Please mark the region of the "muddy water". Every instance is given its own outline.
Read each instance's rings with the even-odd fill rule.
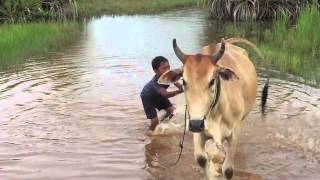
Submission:
[[[191,134],[187,134],[182,157],[178,165],[172,167],[168,166],[176,160],[179,150],[180,134],[150,138],[145,135],[148,123],[145,117],[139,97],[139,93],[143,86],[153,75],[150,60],[159,54],[168,57],[173,68],[181,65],[173,53],[171,44],[172,38],[176,38],[182,49],[193,54],[204,45],[216,39],[220,39],[219,35],[207,35],[210,29],[205,13],[192,10],[182,11],[151,16],[134,16],[106,17],[91,20],[84,24],[83,32],[78,43],[43,57],[29,58],[24,64],[13,70],[0,72],[0,179],[174,179],[202,179],[202,170],[198,168],[193,159]],[[258,103],[243,123],[236,161],[237,170],[235,179],[320,179],[320,143],[319,139],[320,99],[320,89],[308,86],[275,76],[271,81],[270,94],[268,104],[268,114],[264,121],[260,119]],[[178,116],[172,121],[179,125],[183,124],[183,96],[171,98],[178,110]],[[260,72],[260,89],[265,80],[264,73]]]

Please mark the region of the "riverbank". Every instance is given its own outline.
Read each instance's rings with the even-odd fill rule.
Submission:
[[[79,16],[83,17],[87,17],[103,15],[105,14],[110,15],[123,15],[144,14],[149,14],[162,12],[179,8],[193,7],[197,7],[197,0],[129,0],[131,1],[123,0],[78,0],[78,8]]]
[[[17,63],[24,59],[28,58],[31,56],[46,53],[51,49],[58,48],[66,45],[74,41],[78,37],[80,33],[80,29],[78,24],[69,22],[70,23],[36,23],[26,24],[4,25],[0,25],[0,65],[1,69],[11,64]]]

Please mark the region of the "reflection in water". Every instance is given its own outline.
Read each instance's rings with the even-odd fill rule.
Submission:
[[[143,112],[139,97],[139,93],[144,84],[152,77],[153,73],[150,62],[153,57],[160,55],[168,57],[173,68],[181,66],[172,49],[172,39],[177,38],[182,49],[189,53],[196,53],[203,45],[221,38],[220,31],[216,31],[214,22],[209,23],[204,12],[186,10],[177,12],[151,16],[136,16],[106,17],[89,21],[79,43],[60,52],[52,52],[46,57],[40,57],[29,60],[14,72],[0,72],[0,179],[45,179],[49,177],[55,179],[190,179],[201,179],[203,171],[194,163],[191,134],[187,134],[182,157],[177,166],[170,167],[166,165],[173,163],[178,156],[180,135],[150,138],[145,136],[148,123]],[[319,179],[320,142],[318,139],[320,90],[294,82],[273,77],[268,104],[268,115],[264,122],[260,120],[258,104],[243,124],[236,162],[237,173],[235,179],[253,179],[261,176],[265,179]],[[178,109],[177,123],[183,124],[183,96],[172,99]],[[264,83],[264,73],[260,72],[260,84]]]

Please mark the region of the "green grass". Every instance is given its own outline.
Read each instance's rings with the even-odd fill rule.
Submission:
[[[293,25],[289,22],[288,18],[283,16],[278,18],[271,30],[265,30],[263,33],[263,40],[257,40],[258,38],[247,33],[246,30],[239,28],[239,26],[231,25],[227,25],[225,35],[229,37],[232,36],[237,36],[244,37],[258,44],[258,45],[265,57],[272,67],[286,74],[288,73],[297,75],[312,81],[320,82],[320,14],[315,5],[306,8],[302,11],[297,20]]]
[[[8,65],[18,63],[22,60],[27,58],[33,55],[45,53],[52,49],[61,47],[65,47],[66,44],[73,42],[75,38],[79,37],[80,30],[79,25],[75,23],[34,23],[32,24],[3,25],[0,26],[0,67],[2,68]]]
[[[197,5],[197,0],[78,0],[78,8],[79,16],[84,16],[88,17],[93,16],[105,14],[109,14],[120,15],[125,14],[129,15],[136,14],[145,14],[156,13],[168,10],[185,7],[192,7]]]

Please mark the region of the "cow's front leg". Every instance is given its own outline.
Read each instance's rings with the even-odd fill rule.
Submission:
[[[205,152],[204,149],[206,137],[204,133],[202,132],[200,133],[193,133],[194,145],[194,154],[195,158],[199,165],[203,168],[206,166],[207,162],[207,157]]]
[[[226,156],[226,158],[223,164],[222,169],[223,174],[227,179],[231,179],[233,177],[234,171],[234,160],[237,146],[238,142],[240,128],[238,124],[237,128],[236,126],[230,135],[231,136],[226,137],[227,142],[228,146]]]

